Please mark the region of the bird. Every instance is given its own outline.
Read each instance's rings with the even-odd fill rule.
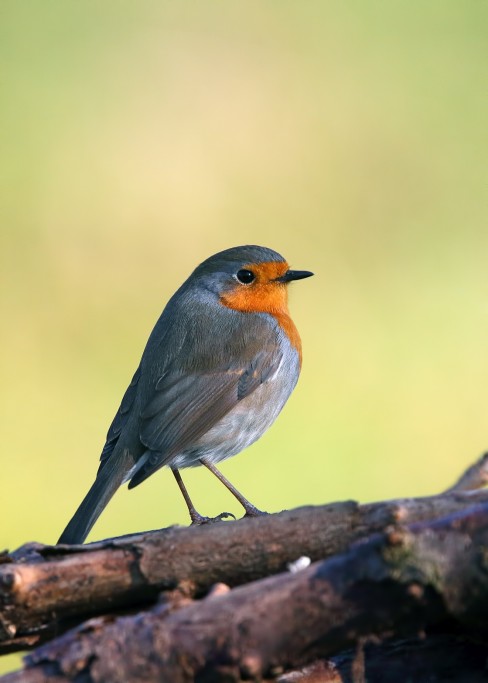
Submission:
[[[108,432],[95,481],[60,537],[57,544],[81,544],[118,488],[127,481],[131,490],[165,465],[171,469],[186,503],[192,524],[203,524],[235,516],[225,512],[213,518],[202,516],[193,505],[180,473],[180,469],[203,465],[219,479],[243,506],[246,516],[251,517],[265,514],[246,499],[216,467],[217,463],[237,454],[261,437],[276,419],[297,383],[302,363],[301,339],[288,310],[287,289],[290,282],[310,277],[313,272],[290,269],[288,262],[275,250],[255,245],[244,245],[230,248],[212,255],[200,264],[169,300],[149,337],[138,367],[126,391]]]

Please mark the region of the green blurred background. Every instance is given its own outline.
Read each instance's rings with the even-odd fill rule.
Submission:
[[[199,262],[217,250],[244,243],[259,243],[283,252],[293,267],[314,270],[315,278],[292,286],[291,308],[304,342],[304,365],[300,383],[274,428],[245,454],[224,464],[223,471],[256,505],[269,511],[354,497],[360,501],[434,493],[448,486],[488,445],[485,392],[488,378],[488,242],[486,188],[486,3],[470,2],[181,2],[9,1],[0,6],[1,101],[1,398],[2,471],[0,500],[1,546],[12,548],[31,540],[54,543],[94,478],[105,434],[138,361],[148,335],[169,296]],[[170,473],[162,470],[135,491],[120,490],[97,524],[90,539],[187,522],[186,508]],[[226,491],[206,471],[192,470],[185,477],[198,509],[207,514],[241,510]],[[4,659],[4,669],[18,660]]]

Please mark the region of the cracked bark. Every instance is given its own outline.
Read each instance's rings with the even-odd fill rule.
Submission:
[[[76,547],[28,545],[11,554],[0,556],[0,648],[5,651],[34,646],[93,614],[103,615],[36,650],[29,659],[26,670],[1,681],[109,681],[114,680],[237,681],[245,679],[295,681],[359,681],[365,659],[369,681],[383,682],[376,661],[390,662],[409,649],[407,645],[366,646],[364,657],[347,655],[364,642],[413,634],[437,624],[461,624],[462,641],[453,636],[450,657],[468,647],[485,650],[471,639],[474,625],[482,634],[487,604],[485,536],[488,528],[488,492],[468,490],[485,484],[487,456],[483,456],[447,493],[428,498],[399,500],[360,506],[353,502],[295,510],[261,518],[197,528],[173,528]],[[293,560],[305,554],[317,563],[295,574],[281,574]],[[423,649],[426,662],[438,636],[429,636]],[[131,609],[138,612],[137,616],[116,616]],[[334,662],[324,662],[322,658],[336,655]],[[420,683],[423,679],[418,670],[413,678]]]
[[[462,626],[466,633],[476,632],[478,638],[486,634],[486,611],[488,607],[488,562],[485,555],[488,542],[488,507],[486,503],[434,522],[414,524],[407,528],[396,528],[356,544],[348,551],[293,574],[281,574],[176,608],[163,603],[136,616],[94,619],[28,655],[25,671],[2,678],[7,683],[74,680],[110,683],[123,680],[153,682],[165,680],[175,682],[263,680],[320,658],[334,656],[368,638],[405,637],[450,621]]]
[[[153,603],[162,591],[178,588],[191,597],[202,595],[217,581],[234,587],[287,570],[288,564],[304,555],[314,561],[342,553],[352,542],[393,525],[442,517],[465,508],[471,502],[488,502],[488,490],[468,493],[453,492],[427,498],[407,499],[364,505],[350,501],[317,507],[307,507],[263,517],[200,527],[177,527],[80,546],[46,546],[30,544],[0,559],[0,652],[1,653],[32,647],[90,616],[133,606]]]

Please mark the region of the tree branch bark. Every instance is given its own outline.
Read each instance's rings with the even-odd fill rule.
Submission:
[[[0,653],[32,647],[90,616],[155,601],[161,591],[178,589],[191,598],[201,596],[215,583],[222,582],[233,587],[284,571],[299,557],[306,556],[313,562],[343,552],[353,542],[394,525],[439,518],[463,509],[472,502],[488,502],[488,490],[466,494],[454,492],[426,498],[405,499],[362,505],[351,501],[316,507],[306,507],[262,517],[189,528],[176,527],[79,546],[48,546],[29,544],[0,559],[0,618]]]
[[[0,679],[8,683],[63,681],[91,682],[169,680],[175,683],[254,680],[271,680],[283,683],[364,683],[366,665],[369,683],[398,680],[398,670],[420,683],[435,681],[429,668],[424,673],[408,659],[409,649],[422,650],[423,663],[438,661],[433,671],[443,671],[445,643],[449,642],[449,659],[458,669],[469,654],[470,664],[461,668],[471,681],[479,681],[480,661],[486,661],[488,648],[472,635],[485,636],[485,615],[488,608],[488,490],[478,490],[488,478],[488,457],[486,453],[446,493],[426,498],[403,499],[363,505],[351,501],[316,507],[307,507],[258,518],[191,528],[176,527],[113,539],[84,546],[49,546],[29,544],[12,553],[0,553],[0,653],[33,647],[55,638],[29,656],[25,670]],[[60,637],[55,637],[93,615],[98,616]],[[416,634],[427,629],[427,638],[419,641]]]
[[[109,683],[123,680],[153,682],[167,680],[176,683],[263,680],[323,657],[329,657],[371,638],[405,637],[448,621],[461,625],[466,631],[475,630],[479,638],[486,634],[486,612],[488,608],[488,562],[485,555],[488,542],[488,506],[487,502],[434,522],[413,524],[406,528],[395,528],[356,544],[348,551],[295,573],[281,574],[234,589],[223,595],[193,602],[176,610],[163,603],[137,616],[94,619],[28,655],[26,670],[0,679],[6,683],[85,681]]]

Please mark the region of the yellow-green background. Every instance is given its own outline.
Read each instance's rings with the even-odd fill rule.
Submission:
[[[291,286],[291,307],[304,343],[304,365],[300,383],[274,428],[245,454],[224,464],[223,471],[259,507],[271,510],[348,498],[369,500],[434,493],[447,486],[488,444],[486,387],[488,383],[488,240],[485,167],[487,149],[486,50],[487,3],[445,0],[436,2],[288,2],[10,1],[0,5],[1,293],[0,419],[1,423],[0,546],[12,548],[32,539],[53,544],[93,480],[104,436],[153,325],[169,296],[201,260],[218,250],[242,243],[260,243],[282,252],[294,267],[314,270],[315,278]],[[187,522],[185,506],[169,472],[161,471],[135,491],[120,490],[96,526],[90,539]],[[207,515],[240,508],[206,471],[190,471],[186,478],[198,508]]]

